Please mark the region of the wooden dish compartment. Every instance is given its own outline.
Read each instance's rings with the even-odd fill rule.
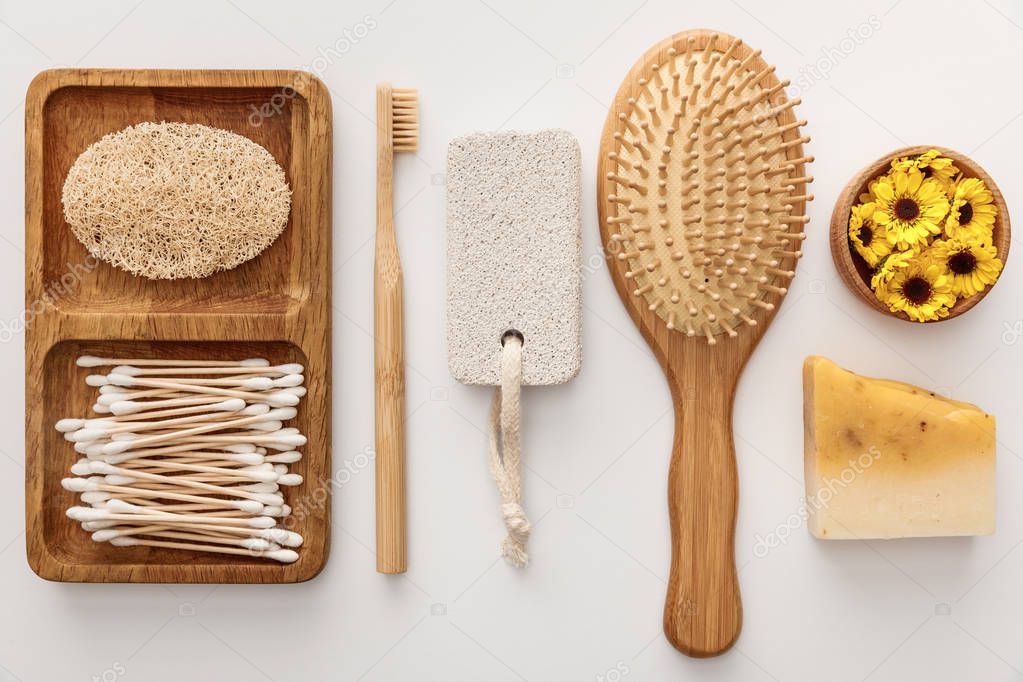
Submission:
[[[303,150],[308,143],[308,103],[303,97],[281,98],[277,89],[269,87],[153,87],[72,85],[53,90],[42,105],[42,122],[45,144],[42,177],[43,272],[46,281],[57,281],[79,264],[98,265],[93,275],[55,301],[58,308],[86,312],[110,311],[216,313],[249,312],[286,312],[295,308],[306,296],[299,255],[310,246],[303,238],[308,234],[307,223],[317,217],[305,198],[309,178]],[[285,230],[262,254],[232,270],[220,272],[204,279],[148,280],[91,258],[65,221],[61,199],[64,181],[71,166],[84,150],[105,135],[145,121],[195,123],[225,129],[244,136],[266,148],[283,168],[293,193],[292,212]],[[270,101],[281,101],[280,109],[269,109],[271,116],[258,115]]]
[[[311,74],[292,71],[205,71],[56,69],[39,74],[26,95],[26,337],[26,543],[29,564],[38,575],[49,580],[87,582],[298,583],[313,577],[324,567],[329,548],[331,473],[331,103],[326,87]],[[305,477],[302,485],[283,490],[294,516],[285,525],[305,537],[296,562],[287,566],[267,559],[154,548],[122,548],[96,543],[64,511],[80,501],[59,485],[78,455],[53,425],[60,417],[90,417],[97,390],[83,383],[87,373],[105,373],[110,368],[78,369],[74,360],[81,354],[121,357],[211,358],[265,357],[273,362],[303,363],[307,393],[290,425],[299,428],[308,440],[293,470]],[[60,198],[65,175],[79,153],[102,136],[142,121],[176,121],[205,124],[239,133],[266,147],[285,170],[293,195],[289,224],[270,248],[238,267],[200,280],[146,280],[92,258],[65,222]]]
[[[321,507],[330,501],[315,489],[331,478],[323,457],[324,425],[314,419],[315,410],[307,408],[323,400],[326,388],[323,374],[307,373],[307,394],[302,400],[296,418],[286,424],[298,428],[310,441],[302,448],[303,458],[289,468],[304,477],[302,485],[281,489],[294,512],[284,526],[306,538],[296,563],[285,565],[262,558],[144,547],[123,548],[92,541],[89,534],[64,514],[69,507],[82,504],[78,494],[63,490],[60,479],[71,475],[70,466],[81,457],[52,425],[64,417],[99,417],[90,409],[100,391],[85,384],[87,374],[108,372],[109,368],[80,368],[74,363],[80,355],[129,358],[232,359],[263,357],[274,363],[301,363],[309,370],[307,357],[297,346],[284,342],[227,342],[73,341],[58,342],[46,355],[42,372],[43,412],[41,416],[44,429],[40,453],[42,481],[41,538],[48,565],[68,567],[65,579],[84,566],[102,568],[108,580],[127,579],[162,583],[166,575],[176,573],[218,575],[218,582],[284,582],[311,577],[318,571],[326,552],[327,526]]]

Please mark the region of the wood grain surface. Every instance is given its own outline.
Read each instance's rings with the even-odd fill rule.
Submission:
[[[331,469],[331,185],[332,118],[329,93],[316,77],[297,71],[202,71],[57,69],[37,75],[26,96],[26,179],[25,300],[28,320],[25,344],[26,398],[26,532],[28,561],[35,572],[48,580],[83,582],[283,583],[309,580],[322,569],[329,551]],[[224,359],[263,356],[274,362],[301,362],[305,367],[307,393],[293,423],[309,438],[301,461],[292,468],[306,480],[286,494],[294,516],[286,525],[305,538],[298,561],[286,566],[264,559],[145,547],[119,548],[96,542],[64,513],[78,498],[59,484],[78,456],[52,425],[60,417],[89,415],[96,391],[83,383],[89,371],[74,365],[79,354],[121,357],[198,358]],[[83,150],[104,135],[143,121],[200,123],[234,131],[266,147],[284,169],[293,192],[291,216],[285,231],[265,252],[237,268],[198,280],[156,281],[139,278],[92,258],[64,221],[60,192],[68,169]]]
[[[997,185],[987,172],[974,161],[965,155],[953,150],[937,146],[921,145],[898,149],[870,163],[853,176],[840,193],[832,214],[830,229],[830,246],[835,267],[846,286],[862,301],[879,312],[907,321],[912,321],[905,312],[893,312],[877,298],[870,288],[871,268],[851,246],[848,235],[848,227],[851,209],[858,201],[860,195],[866,192],[869,183],[887,172],[893,159],[921,154],[935,148],[944,156],[953,159],[966,176],[980,178],[991,192],[998,210],[993,232],[993,243],[1003,264],[1007,261],[1011,239],[1010,217],[1004,197]],[[950,310],[948,317],[927,322],[939,322],[955,318],[973,308],[992,290],[993,285],[976,295],[958,300]]]

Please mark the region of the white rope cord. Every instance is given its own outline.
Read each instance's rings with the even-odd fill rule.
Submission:
[[[489,466],[502,500],[501,510],[508,534],[502,543],[502,554],[507,561],[517,567],[523,567],[529,562],[526,547],[531,529],[530,524],[521,505],[522,492],[521,479],[521,439],[520,434],[521,418],[520,401],[522,370],[521,357],[522,339],[514,334],[507,334],[504,340],[502,358],[501,385],[496,388],[492,404],[489,427]]]

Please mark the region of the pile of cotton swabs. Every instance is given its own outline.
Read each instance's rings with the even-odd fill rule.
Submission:
[[[297,415],[296,407],[305,393],[301,364],[272,365],[262,358],[237,361],[199,360],[110,359],[83,355],[76,362],[81,367],[111,366],[109,373],[88,375],[86,384],[100,388],[93,410],[103,416],[89,419],[62,418],[55,426],[83,457],[70,468],[75,477],[62,479],[63,488],[80,493],[83,506],[70,507],[66,514],[92,533],[93,540],[119,546],[144,546],[262,557],[289,564],[299,557],[293,549],[303,544],[301,535],[278,525],[292,513],[282,494],[282,487],[300,485],[302,477],[287,468],[302,457],[295,448],[306,444],[306,437],[283,423]]]

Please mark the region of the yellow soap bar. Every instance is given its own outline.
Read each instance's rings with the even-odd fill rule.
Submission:
[[[820,356],[810,356],[804,362],[804,461],[808,526],[814,536],[824,539],[860,539],[976,535],[993,534],[995,525],[995,419],[974,405],[945,398],[930,391],[899,382],[859,376]]]

